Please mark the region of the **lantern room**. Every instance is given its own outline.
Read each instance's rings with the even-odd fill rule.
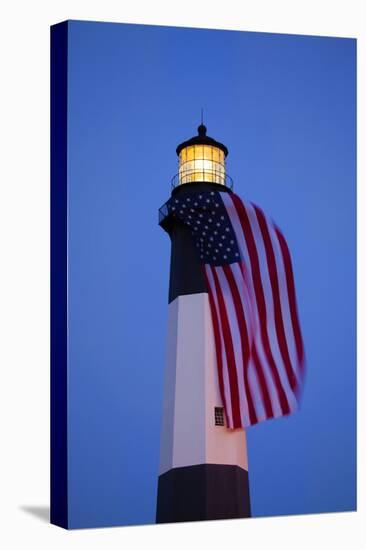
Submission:
[[[227,177],[225,163],[228,152],[227,147],[221,143],[206,135],[207,129],[202,123],[198,128],[198,135],[178,145],[176,151],[178,156],[179,172],[175,177],[173,182],[173,186],[191,183],[204,182],[215,183],[232,187],[231,178]]]

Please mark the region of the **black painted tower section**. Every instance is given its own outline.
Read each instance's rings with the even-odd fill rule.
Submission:
[[[248,472],[237,465],[215,464],[201,464],[171,469],[159,476],[156,519],[156,523],[244,518],[251,516]],[[176,218],[168,215],[160,223],[161,227],[169,234],[171,242],[170,280],[169,289],[169,303],[179,296],[207,292],[205,281],[198,251],[188,228]],[[213,183],[193,183],[180,185],[173,190],[172,195],[205,191],[222,191],[230,192],[230,190],[222,185]]]
[[[207,289],[202,269],[198,252],[194,245],[190,230],[178,219],[168,215],[160,224],[163,229],[169,234],[171,242],[171,255],[170,270],[169,293],[169,303],[173,301],[177,296],[207,292]],[[230,190],[220,184],[210,183],[195,183],[191,184],[185,184],[177,187],[172,191],[172,196],[174,196],[206,191],[225,191],[230,192]]]
[[[173,469],[159,476],[156,523],[192,521],[243,518],[250,517],[250,506],[248,472],[239,466],[231,465],[203,464]]]

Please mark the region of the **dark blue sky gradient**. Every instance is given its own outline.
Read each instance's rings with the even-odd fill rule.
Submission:
[[[250,483],[253,516],[350,510],[355,508],[356,429],[355,344],[355,225],[356,177],[355,148],[356,40],[346,39],[82,22],[69,22],[69,423],[70,527],[154,522],[157,482],[167,316],[167,303],[170,249],[168,236],[157,226],[157,210],[170,195],[170,179],[177,171],[176,145],[196,133],[202,105],[208,134],[228,145],[227,169],[239,195],[260,205],[282,228],[292,252],[300,316],[307,354],[308,374],[301,412],[291,417],[267,422],[248,430]]]

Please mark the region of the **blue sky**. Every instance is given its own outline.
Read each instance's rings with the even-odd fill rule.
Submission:
[[[341,511],[355,509],[356,444],[355,251],[356,227],[356,40],[348,39],[71,21],[69,25],[68,141],[69,153],[69,497],[71,526],[81,527],[155,522],[155,511],[166,334],[170,241],[157,224],[157,211],[170,195],[170,179],[177,171],[176,144],[195,135],[202,106],[209,135],[228,145],[227,170],[239,195],[260,205],[278,224],[286,236],[292,254],[301,323],[306,349],[308,372],[301,412],[288,418],[269,421],[248,430],[250,488],[253,516]]]

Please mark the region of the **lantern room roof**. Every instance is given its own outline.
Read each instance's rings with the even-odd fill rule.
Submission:
[[[181,143],[177,146],[176,151],[177,155],[180,155],[181,150],[189,146],[196,145],[209,145],[221,149],[224,153],[226,158],[228,154],[228,150],[225,145],[206,135],[207,129],[203,123],[198,126],[198,135],[193,137],[190,139]]]

